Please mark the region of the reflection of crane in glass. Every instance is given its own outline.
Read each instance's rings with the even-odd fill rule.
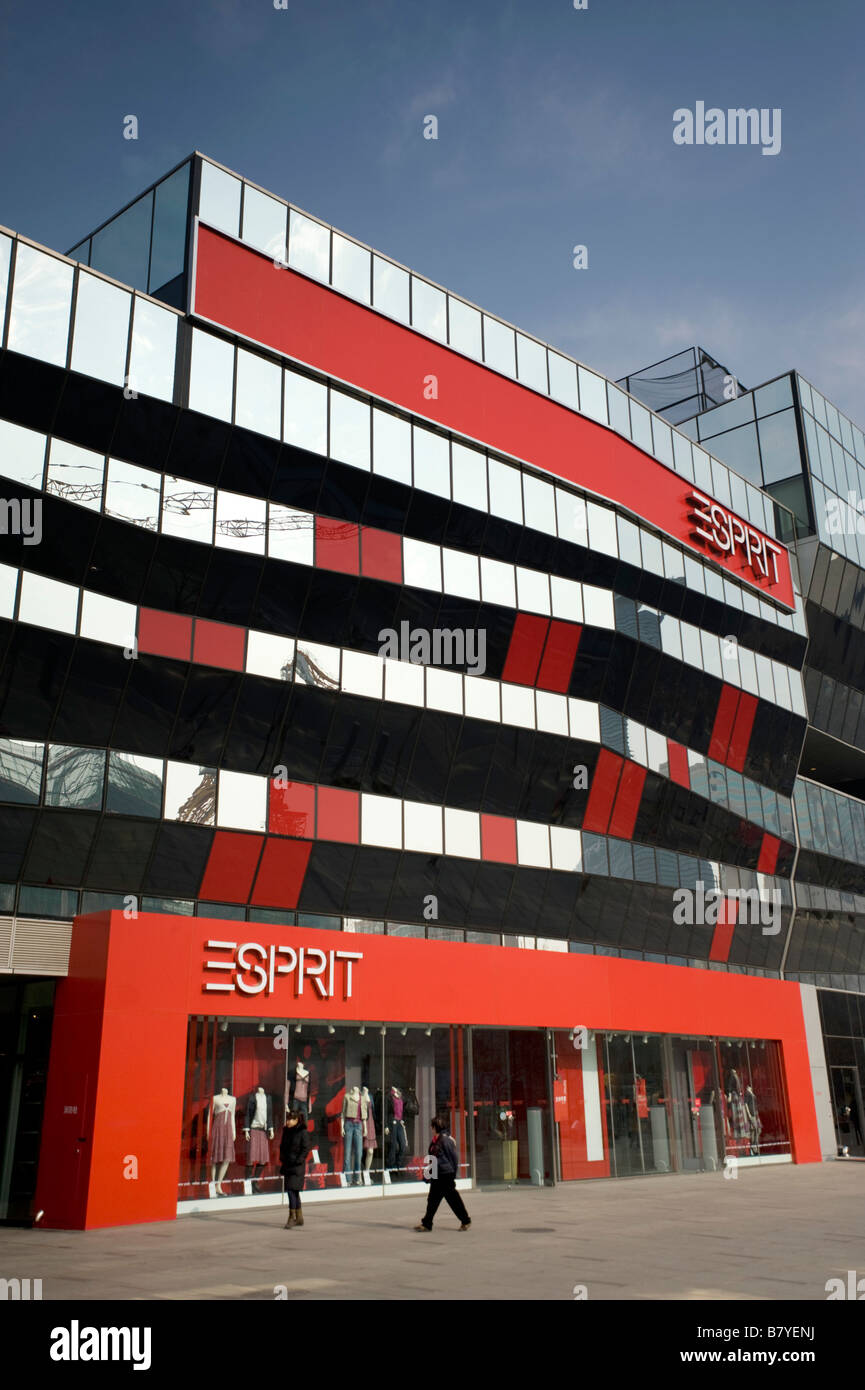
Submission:
[[[202,780],[179,809],[177,813],[177,819],[188,823],[210,825],[214,823],[216,806],[216,774],[214,769],[198,768]]]
[[[100,503],[102,494],[102,482],[92,484],[68,482],[49,476],[47,487],[47,492],[67,500],[81,504],[94,501]]]

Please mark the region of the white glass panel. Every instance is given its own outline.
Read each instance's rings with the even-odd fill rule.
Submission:
[[[232,345],[198,329],[194,328],[190,370],[189,405],[191,409],[230,422],[232,410],[234,363],[234,349]]]
[[[344,650],[342,654],[342,676],[341,687],[343,691],[367,696],[378,700],[382,699],[384,662],[380,657],[350,650]]]
[[[286,250],[287,206],[246,184],[244,188],[242,239],[274,259],[284,263]]]
[[[481,317],[480,311],[449,295],[449,338],[451,346],[457,350],[479,360],[482,360]]]
[[[776,696],[773,674],[773,663],[763,655],[755,653],[757,684],[757,692],[761,698],[774,703],[781,703]]]
[[[641,529],[640,537],[641,541],[643,568],[660,577],[664,577],[663,557],[661,543],[659,538],[646,531]]]
[[[284,406],[283,437],[286,442],[323,456],[327,455],[327,386],[287,368],[284,378]]]
[[[426,668],[426,699],[427,707],[457,714],[463,714],[463,678],[459,673],[430,666]]]
[[[480,859],[481,852],[480,835],[480,818],[478,814],[457,809],[445,808],[444,814],[445,828],[445,853],[450,856]]]
[[[162,511],[162,532],[212,545],[213,532],[214,489],[202,484],[170,475],[165,475]]]
[[[579,583],[552,575],[550,582],[551,586],[551,603],[552,613],[554,617],[575,622],[583,622],[582,590]]]
[[[214,825],[216,815],[216,770],[193,764],[168,761],[166,767],[164,815],[165,819],[203,825]]]
[[[377,256],[373,256],[373,305],[386,314],[405,323],[409,322],[409,286],[410,280],[408,272]]]
[[[548,827],[535,823],[516,820],[517,856],[518,864],[546,868],[550,868],[550,840]]]
[[[521,334],[516,334],[518,378],[522,383],[542,393],[547,394],[546,350],[543,345]]]
[[[136,295],[134,307],[132,339],[129,369],[129,385],[132,391],[170,402],[173,401],[178,316]]]
[[[446,297],[445,292],[412,275],[412,326],[419,331],[441,341],[446,341]]]
[[[759,694],[756,665],[755,654],[746,648],[739,646],[739,662],[742,688],[755,695]]]
[[[363,844],[380,846],[398,849],[402,847],[402,804],[400,800],[365,794],[361,795],[361,840]]]
[[[73,278],[73,267],[19,242],[16,257],[8,345],[11,350],[65,367]]]
[[[530,688],[503,683],[501,688],[502,706],[502,722],[511,725],[530,728],[535,728],[534,690]]]
[[[330,456],[343,462],[366,470],[370,469],[370,405],[333,389],[330,393]]]
[[[643,766],[648,766],[647,755],[646,727],[634,720],[626,719],[626,751],[628,756]]]
[[[403,564],[404,584],[412,586],[440,591],[442,587],[441,568],[441,552],[438,546],[403,537]]]
[[[570,737],[586,741],[595,742],[600,742],[600,727],[599,706],[594,703],[572,698],[568,699],[570,730]]]
[[[424,703],[424,671],[422,666],[400,661],[385,660],[385,698],[390,701],[422,707]]]
[[[652,417],[652,424],[654,449],[655,457],[672,468],[674,459],[673,455],[672,432],[670,427],[657,417]]]
[[[608,422],[606,388],[604,379],[582,367],[579,367],[579,377],[580,409],[581,413],[605,424]]]
[[[133,648],[135,641],[137,611],[136,606],[92,592],[83,591],[81,605],[80,636],[125,648]]]
[[[201,169],[201,185],[199,205],[199,217],[211,226],[235,236],[239,230],[241,191],[241,181],[204,160]]]
[[[235,423],[251,430],[279,439],[281,432],[281,396],[282,372],[278,365],[243,349],[238,349],[235,413]]]
[[[576,410],[578,406],[577,379],[577,367],[575,363],[552,351],[548,351],[548,363],[550,392],[551,396]]]
[[[610,591],[601,589],[590,585],[583,585],[583,600],[586,624],[613,629],[615,624],[613,599]]]
[[[700,630],[696,627],[683,621],[680,625],[681,631],[684,662],[701,669],[703,660],[700,638]]]
[[[46,436],[11,422],[0,420],[0,475],[38,491],[42,489],[45,464]]]
[[[500,723],[500,686],[497,682],[476,677],[467,677],[464,686],[465,713],[467,717],[481,718]]]
[[[72,347],[71,366],[74,371],[117,385],[123,385],[125,377],[131,303],[131,294],[82,270],[79,274]]]
[[[663,615],[660,626],[661,644],[663,651],[679,660],[682,659],[681,637],[679,621],[667,615]]]
[[[46,492],[96,511],[101,510],[105,464],[105,456],[55,438],[50,441]]]
[[[489,509],[487,486],[486,456],[481,452],[454,441],[452,448],[453,501],[484,511]]]
[[[523,524],[521,475],[519,470],[490,457],[489,462],[490,513],[511,520],[519,524]]]
[[[313,514],[271,503],[269,507],[268,532],[268,554],[272,557],[304,565],[312,566],[314,562],[314,533],[315,519]]]
[[[516,592],[514,567],[486,557],[481,557],[481,589],[483,601],[516,608]]]
[[[705,670],[718,677],[723,679],[723,667],[721,657],[720,639],[715,635],[701,630],[701,642],[703,657],[703,666]]]
[[[106,514],[151,530],[157,529],[159,515],[162,478],[159,473],[114,459],[109,459],[105,507]]]
[[[0,564],[0,617],[10,619],[14,617],[18,582],[18,570],[11,566]]]
[[[559,694],[538,690],[536,696],[537,727],[542,730],[567,737],[569,733],[568,708],[566,696]]]
[[[339,648],[324,644],[317,644],[298,638],[296,645],[295,668],[295,678],[297,682],[324,689],[338,689],[340,684],[340,664],[341,652]]]
[[[407,800],[404,804],[404,846],[406,850],[436,854],[443,853],[443,819],[442,808]]]
[[[444,569],[444,590],[448,593],[476,600],[480,600],[480,586],[478,557],[448,548],[442,550]]]
[[[555,490],[553,486],[525,472],[522,477],[525,517],[525,524],[547,535],[556,536]]]
[[[332,281],[333,287],[343,293],[368,304],[370,303],[371,289],[370,252],[352,241],[334,232],[333,237],[333,266]]]
[[[631,411],[631,426],[633,442],[648,453],[651,453],[653,448],[651,418],[649,411],[633,399],[630,403]]]
[[[408,422],[388,412],[373,407],[373,471],[410,486],[412,481],[411,428]]]
[[[451,493],[450,458],[449,442],[446,438],[416,425],[413,427],[414,445],[414,487],[450,499]]]
[[[647,729],[647,756],[649,768],[656,772],[666,772],[668,768],[668,751],[666,739],[651,729]]]
[[[548,615],[550,611],[550,594],[549,577],[545,574],[518,566],[516,570],[518,605],[520,609],[535,613]]]
[[[219,489],[217,495],[215,541],[215,546],[264,555],[267,518],[266,503],[263,499],[255,498]]]
[[[572,872],[580,871],[582,864],[581,839],[579,831],[553,825],[550,829],[552,868]]]
[[[72,634],[76,633],[78,612],[79,591],[77,587],[28,572],[22,572],[19,612],[19,621],[30,624]]]
[[[515,337],[514,330],[484,314],[483,319],[484,347],[484,359],[487,365],[500,372],[513,376],[515,375]]]
[[[588,524],[586,503],[585,499],[557,487],[556,496],[558,523],[558,533],[561,538],[584,547],[588,545]]]
[[[587,502],[587,511],[590,548],[615,557],[619,555],[616,521],[616,513],[611,509],[601,507],[591,502]]]
[[[248,774],[221,770],[218,779],[217,826],[228,828],[264,832],[267,828],[267,804],[268,778]]]
[[[291,209],[289,221],[289,265],[300,272],[325,282],[329,280],[330,266],[330,233],[328,228]]]
[[[286,681],[293,679],[295,652],[295,641],[291,638],[250,630],[248,634],[245,669],[250,673],[269,678]]]
[[[5,313],[12,243],[11,238],[0,233],[0,321],[5,320]],[[2,331],[0,331],[0,345],[2,345]]]

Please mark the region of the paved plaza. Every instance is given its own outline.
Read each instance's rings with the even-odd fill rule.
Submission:
[[[44,1300],[135,1299],[260,1300],[281,1296],[291,1300],[573,1300],[575,1286],[584,1286],[588,1300],[826,1300],[825,1281],[856,1271],[865,1277],[865,1162],[831,1163],[742,1169],[734,1180],[720,1173],[571,1183],[552,1189],[493,1189],[465,1194],[474,1225],[463,1234],[446,1206],[440,1209],[432,1235],[418,1234],[411,1229],[423,1211],[423,1195],[307,1205],[304,1229],[284,1231],[285,1211],[275,1207],[187,1216],[174,1222],[80,1233],[16,1229],[0,1230],[0,1277],[42,1278]]]

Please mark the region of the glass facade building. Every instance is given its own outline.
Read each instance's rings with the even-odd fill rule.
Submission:
[[[189,931],[312,934],[389,949],[483,946],[579,971],[595,959],[681,971],[683,1007],[693,974],[721,976],[730,992],[761,979],[817,1019],[816,986],[862,989],[865,964],[859,801],[804,765],[815,725],[806,663],[814,573],[807,549],[815,515],[809,440],[856,463],[862,434],[827,413],[795,374],[724,402],[725,368],[694,349],[694,381],[640,402],[641,373],[619,385],[197,154],[62,256],[0,232],[0,482],[10,500],[0,562],[0,946],[10,1010],[23,1014],[22,982],[69,993],[76,977],[75,916],[111,912],[111,922],[168,914]],[[720,1015],[704,1033],[671,1009],[660,1024],[637,1016],[614,1028],[587,1013],[588,1047],[574,1049],[574,1019],[415,1015],[410,991],[386,1014],[321,1019],[297,1009],[258,1017],[187,1010],[177,1201],[249,1200],[277,1195],[275,1148],[298,1061],[308,1065],[317,1151],[309,1190],[393,1188],[420,1181],[428,1111],[446,1108],[469,1181],[553,1181],[800,1157],[810,1151],[780,1036]],[[216,1096],[236,1099],[229,1167],[220,1179],[209,1156]],[[244,1109],[260,1085],[269,1101],[268,1160],[250,1164]],[[346,1146],[343,1104],[356,1086],[376,1143]],[[393,1086],[419,1105],[395,1155],[387,1099]],[[821,679],[859,678],[827,630]],[[18,1132],[23,1053],[0,1100]],[[829,1100],[808,1095],[822,1135],[831,1129]],[[32,1205],[32,1184],[4,1209],[23,1219]],[[826,1068],[811,1030],[814,1076]],[[278,1027],[292,1046],[273,1051]]]

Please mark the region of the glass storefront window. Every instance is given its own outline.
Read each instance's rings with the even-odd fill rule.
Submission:
[[[551,1177],[551,1147],[549,1141],[549,1101],[545,1036],[542,1031],[473,1028],[471,1037],[473,1080],[473,1117],[477,1180],[482,1183],[513,1183],[524,1181],[541,1186]]]

